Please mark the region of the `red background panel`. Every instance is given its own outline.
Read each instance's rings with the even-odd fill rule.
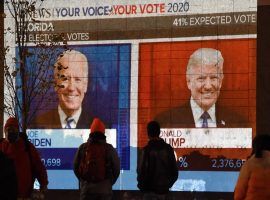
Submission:
[[[193,41],[173,42],[151,43],[141,43],[139,49],[139,63],[138,118],[138,147],[144,146],[147,142],[146,126],[147,122],[153,119],[156,114],[172,107],[180,105],[190,99],[190,92],[187,87],[185,74],[188,60],[191,54],[196,50],[203,47],[208,48],[214,48],[220,50],[224,59],[224,77],[219,100],[222,105],[230,106],[234,110],[245,116],[252,124],[253,132],[255,132],[256,112],[255,114],[256,106],[256,39],[226,39],[222,40]]]

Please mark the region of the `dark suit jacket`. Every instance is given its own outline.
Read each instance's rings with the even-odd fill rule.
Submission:
[[[172,108],[158,114],[154,119],[160,123],[161,128],[195,128],[195,124],[190,104],[189,100],[188,102],[187,102],[183,105],[178,107]],[[216,113],[217,127],[220,128],[243,128],[250,127],[248,120],[239,114],[232,111],[228,108],[224,107],[219,107],[217,103],[216,106]]]
[[[45,113],[37,116],[32,122],[30,126],[30,128],[37,129],[62,129],[62,128],[59,115],[58,113],[58,109],[56,108]],[[79,118],[78,122],[76,126],[77,129],[89,129],[91,123],[92,123],[94,116],[91,114],[87,113],[82,110],[82,112]]]

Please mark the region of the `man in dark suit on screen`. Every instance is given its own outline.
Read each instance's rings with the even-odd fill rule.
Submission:
[[[186,74],[187,86],[191,93],[191,97],[189,101],[178,107],[170,109],[159,114],[155,118],[156,121],[160,122],[162,128],[207,128],[216,127],[220,128],[225,127],[248,127],[248,120],[227,108],[220,106],[217,101],[220,94],[220,91],[224,75],[223,72],[223,66],[224,60],[220,51],[212,48],[200,48],[191,55],[187,67]]]
[[[93,117],[90,113],[85,113],[82,108],[82,104],[85,94],[87,90],[88,82],[88,64],[87,57],[79,51],[72,50],[68,50],[59,56],[55,65],[54,73],[55,85],[55,90],[57,94],[59,102],[58,107],[42,114],[37,117],[32,124],[30,128],[50,129],[73,128],[89,128],[89,125],[92,121]]]

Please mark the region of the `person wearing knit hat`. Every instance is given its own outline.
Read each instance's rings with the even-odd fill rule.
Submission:
[[[17,119],[13,117],[10,117],[6,122],[4,127],[5,135],[5,136],[10,143],[13,143],[17,141],[19,137],[19,124]]]
[[[15,128],[19,129],[19,124],[18,120],[14,117],[10,117],[6,122],[4,128],[5,129],[11,126],[13,127],[17,127]]]
[[[94,119],[90,127],[90,133],[99,132],[105,134],[105,126],[103,122],[98,118],[94,118]]]
[[[42,162],[39,154],[37,150],[31,142],[29,142],[25,133],[19,133],[19,123],[17,119],[11,116],[5,123],[4,128],[5,138],[0,140],[0,149],[7,157],[13,161],[15,167],[17,183],[17,195],[16,193],[18,199],[30,199],[33,189],[35,179],[37,179],[40,185],[40,189],[41,195],[47,189],[48,181],[47,173],[45,167]]]
[[[88,141],[80,146],[75,156],[74,161],[74,172],[79,181],[80,185],[80,200],[95,199],[101,199],[108,200],[112,199],[112,186],[116,181],[119,175],[120,171],[120,160],[116,151],[111,144],[106,143],[105,126],[103,122],[98,118],[94,118],[94,119],[90,127],[90,132]],[[95,169],[89,167],[84,163],[95,163]],[[84,170],[84,166],[87,166],[86,174]]]
[[[94,119],[90,126],[90,130],[89,141],[92,142],[99,142],[104,140],[105,141],[106,141],[105,130],[105,126],[103,122],[98,118],[94,118]]]

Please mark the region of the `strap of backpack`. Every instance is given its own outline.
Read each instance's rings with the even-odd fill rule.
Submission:
[[[87,142],[83,144],[82,149],[80,153],[80,158],[79,165],[80,167],[80,163],[81,163],[84,158],[85,160],[86,152],[86,151],[88,147],[89,143],[87,140]],[[80,184],[81,186],[80,182],[81,184],[81,176],[78,180],[78,187],[80,192],[81,189]]]
[[[106,176],[104,176],[108,179],[112,179],[110,178],[114,175],[112,175],[111,167],[112,163],[110,162],[109,155],[109,146],[106,142],[104,145],[105,145],[105,164]]]

